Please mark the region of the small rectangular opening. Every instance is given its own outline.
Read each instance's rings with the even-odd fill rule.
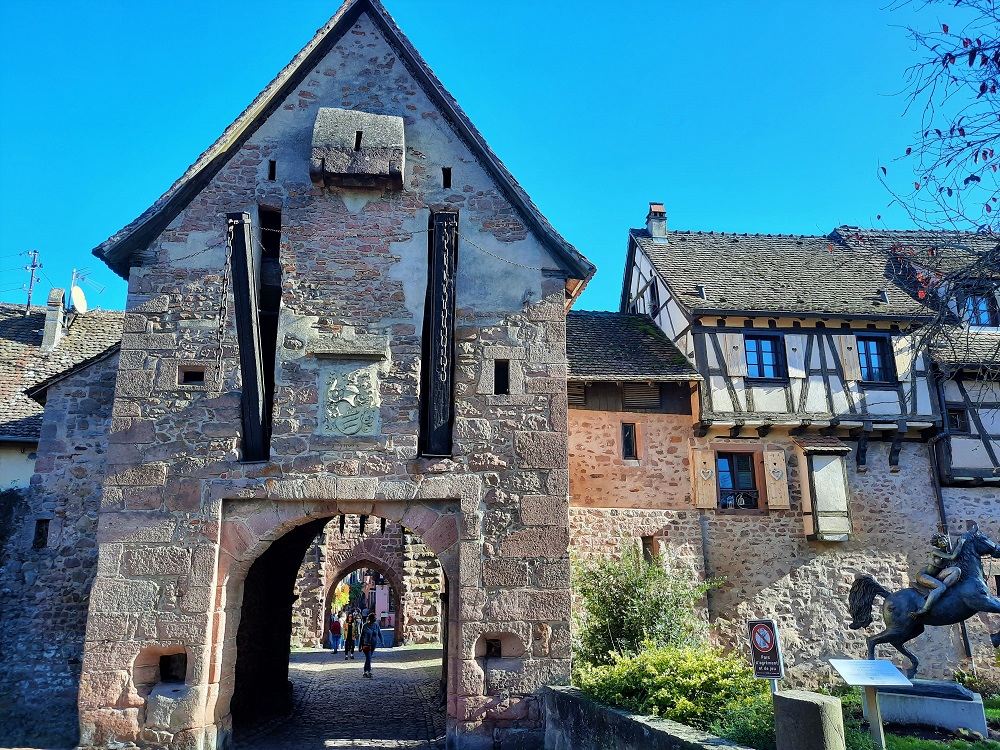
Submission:
[[[637,449],[637,444],[636,423],[622,423],[622,458],[628,460],[638,460]]]
[[[276,180],[276,160],[269,160],[268,169],[268,175],[267,179],[270,181]]]
[[[185,385],[189,384],[196,385],[203,385],[205,382],[205,375],[206,371],[204,367],[188,366],[182,366],[178,368],[178,384]]]
[[[264,258],[278,259],[280,254],[281,230],[282,215],[280,210],[267,208],[260,206],[258,212],[261,238],[262,254]]]
[[[485,644],[485,658],[498,658],[502,657],[502,648],[500,639],[486,639]]]
[[[187,661],[187,653],[162,655],[159,659],[160,682],[167,683],[182,683],[186,681]]]
[[[643,559],[647,561],[651,561],[655,558],[657,553],[654,536],[642,536],[641,540]]]
[[[494,360],[494,394],[499,395],[508,395],[510,392],[510,362],[507,360]]]
[[[442,167],[442,175],[443,187],[446,189],[450,189],[452,186],[452,167]]]
[[[44,548],[47,546],[48,540],[50,521],[49,519],[37,519],[35,522],[35,527],[32,547],[36,549]]]
[[[359,151],[361,147],[362,139],[363,135],[363,131],[360,130],[356,131],[354,151]]]

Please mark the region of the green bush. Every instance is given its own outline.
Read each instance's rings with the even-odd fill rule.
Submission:
[[[613,654],[636,654],[649,643],[655,647],[696,645],[703,641],[708,626],[695,609],[708,590],[716,586],[717,582],[702,583],[694,579],[689,571],[673,571],[661,559],[645,560],[636,548],[628,547],[620,558],[604,557],[574,563],[574,592],[577,598],[575,652],[576,661],[588,664],[611,664],[614,660]]]
[[[773,701],[769,694],[756,696],[748,702],[725,711],[720,718],[713,722],[709,728],[710,732],[740,744],[760,750],[776,750],[775,723]]]
[[[769,685],[764,681],[755,679],[744,659],[706,646],[656,647],[649,646],[636,654],[614,655],[610,664],[584,664],[576,669],[574,682],[587,694],[599,701],[637,713],[652,714],[704,729],[724,715],[769,694]],[[773,735],[773,714],[771,723]]]

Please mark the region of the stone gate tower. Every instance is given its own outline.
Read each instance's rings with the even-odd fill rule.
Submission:
[[[223,135],[149,210],[94,252],[130,283],[99,524],[99,569],[91,596],[80,692],[81,746],[102,748],[117,742],[192,748],[225,747],[235,717],[285,689],[293,578],[305,550],[325,520],[344,513],[380,517],[402,524],[438,556],[445,578],[447,710],[450,748],[507,745],[542,727],[535,690],[570,671],[565,313],[595,269],[547,223],[376,0],[349,0]]]

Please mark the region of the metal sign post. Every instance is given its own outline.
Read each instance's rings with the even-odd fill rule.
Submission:
[[[770,680],[772,693],[777,693],[777,681],[784,678],[784,667],[779,635],[776,621],[771,619],[749,620],[748,627],[752,662],[755,678]]]
[[[877,689],[881,686],[908,686],[912,684],[891,662],[882,660],[829,659],[829,663],[838,672],[848,685],[864,687],[869,722],[875,750],[886,750],[886,745]]]

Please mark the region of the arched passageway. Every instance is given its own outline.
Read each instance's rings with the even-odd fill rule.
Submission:
[[[234,678],[231,705],[233,738],[239,750],[269,747],[313,747],[338,747],[337,742],[367,743],[376,748],[380,742],[406,741],[408,747],[432,747],[444,737],[448,669],[440,643],[377,649],[373,658],[378,680],[362,679],[363,654],[358,653],[351,662],[322,648],[292,649],[290,644],[296,595],[296,582],[304,559],[331,519],[327,516],[297,525],[270,543],[248,567],[242,586],[236,642]],[[343,557],[331,579],[335,582],[322,594],[327,615],[332,588],[351,571],[368,568],[381,573],[397,593],[407,590],[402,575],[362,549]],[[440,624],[442,635],[447,639],[446,623]],[[402,619],[396,627],[402,636]]]

